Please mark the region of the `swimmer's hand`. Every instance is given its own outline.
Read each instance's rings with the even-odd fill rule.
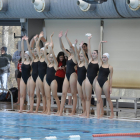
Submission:
[[[58,36],[60,38],[63,36],[63,32],[61,31]]]
[[[24,35],[22,38],[22,42],[25,38],[25,37]]]
[[[50,37],[52,38],[54,34],[54,32],[53,32]]]
[[[24,40],[26,40],[27,42],[28,38],[25,34]]]
[[[67,37],[68,31],[68,29],[65,34],[65,37]]]
[[[46,41],[45,46],[48,50],[48,45],[51,43],[47,42]]]
[[[92,37],[92,35],[88,37],[88,39],[89,41]]]
[[[36,35],[33,37],[36,42],[38,38],[38,35]]]
[[[42,38],[44,35],[43,31],[39,34],[39,38]]]
[[[75,43],[75,47],[77,45],[78,41],[76,38]]]
[[[83,41],[78,45],[81,47],[83,46]]]
[[[102,41],[99,43],[107,43],[107,41]]]

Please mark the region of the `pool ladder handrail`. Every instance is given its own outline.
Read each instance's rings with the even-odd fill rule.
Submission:
[[[7,91],[10,93],[11,97],[11,105],[13,111],[13,96],[11,91],[7,89],[1,88],[0,89],[0,90]]]

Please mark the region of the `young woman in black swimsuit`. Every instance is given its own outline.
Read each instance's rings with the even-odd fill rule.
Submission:
[[[38,68],[39,56],[38,58],[36,47],[32,53],[32,51],[28,41],[28,37],[26,35],[24,39],[26,40],[26,41],[28,48],[30,56],[31,56],[32,62],[31,67],[32,65],[32,71],[29,83],[30,83],[29,93],[30,105],[30,110],[26,113],[33,113],[33,109],[34,99],[34,93],[36,85],[36,81],[38,76]]]
[[[44,57],[45,55],[45,62],[46,62],[48,67],[47,68],[46,80],[45,81],[44,87],[47,100],[47,115],[50,115],[51,114],[50,109],[51,111],[51,92],[52,90],[52,94],[56,102],[58,109],[57,113],[55,114],[58,115],[60,111],[60,103],[59,99],[57,95],[57,82],[55,76],[56,72],[58,69],[58,63],[53,50],[53,45],[54,47],[52,39],[53,33],[51,36],[51,42],[50,44],[48,43],[45,44]],[[50,48],[50,52],[48,56],[47,56],[45,52],[46,52],[46,48],[47,48],[49,44]]]
[[[81,44],[80,48],[81,52],[77,53],[78,52],[76,48],[77,43],[77,39],[75,42],[75,56],[77,60],[78,64],[77,73],[78,74],[77,87],[78,93],[82,103],[83,110],[83,114],[80,116],[83,116],[86,112],[86,107],[85,92],[85,82],[87,70],[88,64],[88,60],[84,51]]]
[[[99,70],[98,57],[99,53],[98,55],[98,50],[95,50],[91,53],[90,39],[93,37],[92,36],[88,37],[88,54],[89,62],[87,71],[87,75],[85,83],[86,91],[85,89],[86,93],[86,113],[82,115],[87,116],[88,119],[89,117],[90,110],[91,100],[91,96],[92,90],[96,89],[95,88],[95,84],[97,75]]]
[[[42,31],[39,35],[39,38],[37,34],[34,38],[34,39],[36,43],[36,47],[38,58],[39,56],[38,69],[38,76],[36,82],[36,90],[37,100],[37,104],[35,113],[37,113],[40,105],[40,93],[42,93],[43,108],[43,112],[41,113],[45,114],[43,113],[47,113],[46,103],[46,99],[44,87],[45,77],[47,69],[47,65],[45,61],[44,54],[44,47],[40,49],[40,48],[39,44],[42,38],[45,38],[43,37],[43,33]]]
[[[24,42],[23,42],[25,37],[25,35],[22,39],[21,46],[22,51],[21,55],[22,59],[22,67],[21,65],[22,72],[20,84],[20,108],[19,113],[22,113],[24,102],[25,97],[26,93],[26,86],[27,88],[27,93],[29,93],[29,80],[31,69],[31,59],[29,55],[29,53],[27,50],[24,54]]]
[[[100,118],[100,107],[101,97],[102,91],[103,91],[109,104],[111,110],[111,114],[110,119],[112,119],[114,117],[113,106],[112,102],[110,98],[110,94],[112,93],[112,79],[113,71],[113,67],[108,64],[109,55],[108,53],[104,53],[102,57],[102,60],[100,56],[101,56],[101,43],[107,42],[105,41],[101,41],[99,45],[98,53],[99,53],[98,57],[99,67],[100,67],[98,76],[95,86],[96,84],[95,89],[95,91],[97,99],[97,118]],[[109,79],[108,81],[108,77],[109,75]]]
[[[77,62],[74,56],[74,52],[73,54],[74,48],[69,40],[67,36],[67,31],[65,35],[65,36],[70,47],[70,53],[66,51],[66,50],[63,45],[62,41],[61,37],[62,39],[63,34],[61,31],[59,35],[60,46],[61,48],[68,57],[67,63],[66,74],[63,84],[63,88],[62,92],[63,90],[61,101],[60,114],[58,115],[62,116],[64,106],[66,99],[67,93],[70,86],[72,97],[73,95],[73,104],[72,113],[69,115],[74,115],[76,110],[77,100],[77,75],[75,71],[75,67],[77,66]]]

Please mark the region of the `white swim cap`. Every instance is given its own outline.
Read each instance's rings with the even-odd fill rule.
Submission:
[[[24,52],[29,55],[29,51]]]
[[[75,47],[75,44],[72,44],[73,47]]]
[[[39,50],[43,50],[43,52],[45,48],[43,47]]]
[[[93,35],[90,33],[87,33],[84,35],[88,37],[91,36]]]
[[[108,60],[110,55],[108,54],[110,53],[104,53],[103,55],[107,56]]]

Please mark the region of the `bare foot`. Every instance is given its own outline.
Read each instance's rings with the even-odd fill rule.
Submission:
[[[30,110],[28,111],[26,112],[28,113],[35,113],[31,110]]]
[[[56,115],[59,115],[60,111],[58,111],[54,114]]]
[[[21,110],[19,110],[18,113],[23,113],[23,111]]]
[[[46,115],[51,115],[51,112],[49,110]]]
[[[114,114],[110,114],[112,115],[108,118],[110,119],[113,119],[114,118]]]
[[[48,110],[47,110],[42,114],[47,114],[48,112]]]
[[[105,115],[101,113],[100,115],[100,119],[101,118]]]
[[[72,113],[68,115],[71,116],[75,115],[76,114],[72,112]]]
[[[90,118],[90,114],[87,114],[86,118]]]
[[[13,104],[18,105],[21,104],[19,103],[21,102],[17,102]]]
[[[86,112],[84,112],[80,115],[79,116],[85,117],[87,115]]]
[[[59,113],[59,116],[63,116],[63,113]]]
[[[45,114],[45,111],[42,111],[41,114]]]
[[[38,111],[34,111],[36,112],[32,112],[34,113],[38,113]]]

